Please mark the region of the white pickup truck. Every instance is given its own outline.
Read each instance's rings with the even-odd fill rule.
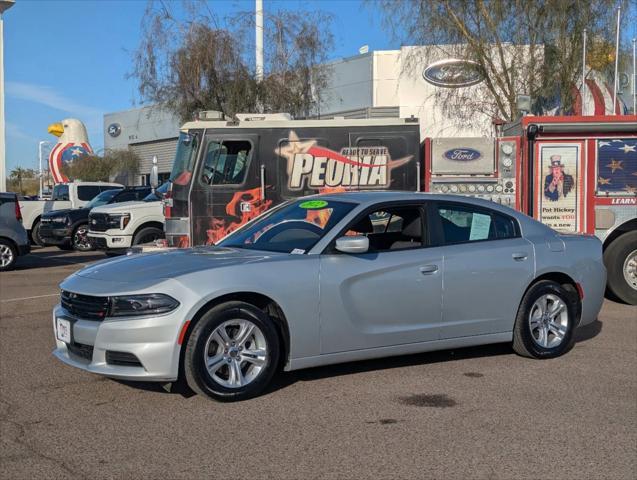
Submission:
[[[165,218],[163,212],[163,205],[161,200],[169,184],[165,183],[141,201],[116,203],[93,208],[89,215],[89,240],[94,247],[110,253],[122,253],[132,246],[145,244],[164,237],[164,228]]]
[[[23,221],[23,225],[29,234],[32,243],[39,245],[43,245],[39,235],[40,219],[43,213],[55,210],[74,208],[79,208],[85,205],[97,195],[103,191],[115,188],[123,188],[121,184],[101,182],[71,182],[73,183],[58,184],[54,186],[51,200],[23,200],[19,201],[20,208]]]

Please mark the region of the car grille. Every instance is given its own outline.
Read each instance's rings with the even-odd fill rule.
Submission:
[[[61,295],[61,303],[63,308],[73,315],[83,319],[98,320],[102,321],[107,314],[109,307],[109,301],[108,297],[100,297],[83,295],[62,290]]]
[[[89,235],[89,237],[90,241],[94,248],[101,249],[105,249],[108,247],[106,239],[102,237],[94,237]]]
[[[92,231],[103,232],[109,230],[108,221],[108,214],[102,213],[91,213],[89,217],[89,230]]]
[[[90,345],[78,343],[72,342],[74,343],[67,343],[67,350],[72,354],[78,357],[88,360],[92,360],[94,346]]]

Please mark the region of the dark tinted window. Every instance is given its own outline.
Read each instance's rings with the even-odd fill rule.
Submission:
[[[245,176],[247,171],[249,155],[251,150],[251,144],[247,141],[228,140],[221,143],[210,141],[208,144],[201,178],[202,182],[211,185],[234,184],[240,184],[244,182]]]
[[[517,236],[517,230],[513,219],[505,215],[489,210],[469,205],[449,204],[442,204],[437,207],[440,216],[445,244],[462,243],[466,242],[512,238]]]
[[[101,192],[100,186],[96,185],[85,185],[83,186],[78,186],[77,189],[78,199],[84,201],[90,201]]]
[[[57,201],[61,201],[68,200],[70,199],[69,194],[69,189],[68,185],[55,185],[54,187],[52,196],[52,200]]]
[[[150,193],[150,188],[144,189],[126,190],[122,191],[113,199],[112,203],[119,203],[123,202],[141,200]]]

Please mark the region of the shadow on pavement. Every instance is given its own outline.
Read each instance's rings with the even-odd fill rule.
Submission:
[[[603,327],[603,323],[598,319],[593,322],[587,325],[577,328],[574,335],[577,343],[586,341],[591,339],[597,336],[601,332]]]
[[[108,258],[101,252],[93,252],[82,254],[76,252],[59,250],[44,250],[34,248],[31,253],[23,257],[18,257],[14,271],[21,271],[36,268],[46,268],[87,263],[105,259]]]

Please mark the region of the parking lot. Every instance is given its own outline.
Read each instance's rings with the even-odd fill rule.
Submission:
[[[606,301],[598,321],[577,331],[578,344],[566,357],[544,361],[530,360],[514,355],[507,344],[355,363],[280,374],[273,388],[260,398],[233,404],[220,404],[182,390],[170,392],[160,385],[126,383],[94,376],[60,364],[51,354],[54,344],[50,311],[58,299],[58,282],[85,264],[104,257],[98,253],[67,253],[48,247],[22,259],[17,269],[0,275],[0,477],[9,479],[38,477],[195,478],[634,478],[637,474],[637,308]]]

